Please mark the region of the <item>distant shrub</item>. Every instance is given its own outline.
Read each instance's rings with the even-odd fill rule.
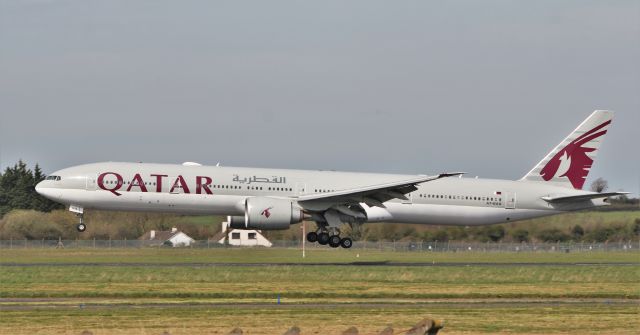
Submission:
[[[572,238],[577,241],[581,240],[583,237],[585,233],[583,228],[579,225],[575,225],[572,229],[571,232]]]
[[[503,239],[505,235],[505,230],[504,226],[500,225],[493,225],[489,226],[486,226],[478,229],[475,235],[477,240],[483,242],[497,242]]]
[[[2,232],[3,238],[24,239],[58,238],[62,233],[62,231],[58,225],[47,221],[45,213],[32,210],[13,210],[4,216],[2,220]]]
[[[439,241],[443,242],[445,241],[449,241],[450,238],[448,233],[447,230],[443,229],[439,229],[437,230],[432,232],[428,232],[430,233],[423,236],[426,241]]]
[[[594,229],[585,235],[584,240],[592,242],[603,242],[619,240],[624,240],[628,239],[632,237],[632,233],[623,226],[619,225],[620,226],[599,226]]]
[[[448,236],[450,240],[454,240],[458,241],[465,240],[469,237],[469,234],[466,228],[462,227],[450,227],[452,228],[447,228],[447,232],[449,236]]]
[[[529,242],[530,239],[528,230],[521,228],[517,229],[515,229],[511,234],[512,239],[517,242]]]
[[[564,242],[570,239],[569,235],[557,228],[550,228],[539,231],[536,235],[536,238],[541,241],[546,242]]]

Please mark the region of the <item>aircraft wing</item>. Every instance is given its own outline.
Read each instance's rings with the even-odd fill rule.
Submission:
[[[610,197],[629,194],[629,192],[610,192],[606,193],[592,193],[576,195],[564,196],[547,196],[541,198],[550,203],[559,203],[574,202],[595,199]]]
[[[462,172],[455,172],[453,173],[444,173],[434,176],[425,176],[394,182],[379,184],[332,192],[316,194],[301,195],[296,199],[301,206],[306,207],[313,207],[313,203],[331,204],[330,207],[336,205],[343,205],[365,203],[369,206],[385,207],[383,203],[392,199],[400,199],[407,200],[406,194],[417,190],[416,185],[422,183],[452,176],[457,176],[463,174]]]

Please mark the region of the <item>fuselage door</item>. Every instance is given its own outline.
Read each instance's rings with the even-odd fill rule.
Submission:
[[[405,195],[407,199],[402,199],[402,203],[405,204],[412,204],[412,194],[414,193],[409,193],[405,194]]]
[[[505,192],[504,196],[504,200],[505,208],[508,209],[515,209],[516,207],[516,193],[514,192]]]
[[[304,183],[296,183],[296,195],[298,195],[298,196],[306,193],[307,192],[306,188],[306,184]]]
[[[95,175],[87,175],[86,180],[86,190],[91,191],[95,191],[97,188],[97,176]]]

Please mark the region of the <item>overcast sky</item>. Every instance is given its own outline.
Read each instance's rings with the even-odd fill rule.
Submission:
[[[405,173],[469,172],[471,176],[514,179],[521,177],[595,109],[611,109],[618,113],[587,182],[599,176],[609,180],[611,190],[639,191],[640,175],[640,2],[634,1],[226,1],[92,1],[0,0],[0,165],[4,168],[21,158],[32,164],[38,162],[47,173],[69,166],[96,161],[195,162],[209,164]]]

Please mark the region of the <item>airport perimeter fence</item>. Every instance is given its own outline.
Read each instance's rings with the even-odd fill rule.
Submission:
[[[457,241],[439,242],[419,241],[415,242],[407,241],[355,241],[351,250],[371,250],[401,252],[562,252],[567,253],[571,252],[620,251],[636,252],[640,251],[640,241],[593,243],[584,242],[568,243],[497,243],[461,242]],[[0,240],[0,249],[49,249],[62,248],[69,249],[92,248],[101,249],[116,248],[171,248],[171,245],[145,240],[46,240]],[[261,246],[234,246],[222,244],[214,240],[198,240],[187,246],[176,246],[176,248],[211,249],[252,247],[265,248]],[[292,249],[302,249],[301,241],[287,241],[271,241],[271,248]],[[332,249],[331,247],[312,243],[306,243],[305,248],[309,250],[320,249]]]

